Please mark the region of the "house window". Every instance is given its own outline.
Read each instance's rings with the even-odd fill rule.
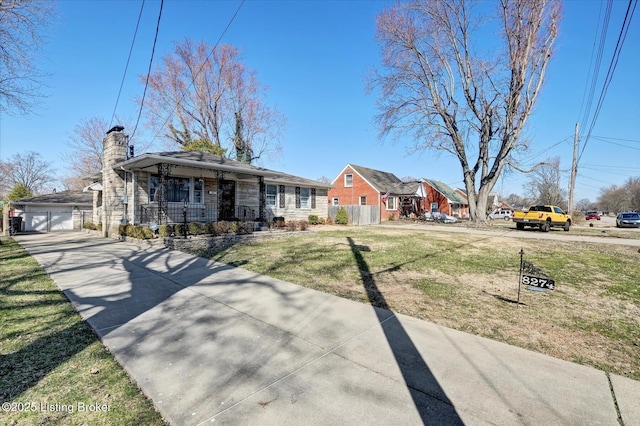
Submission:
[[[190,194],[192,185],[189,178],[184,178],[172,177],[167,179],[166,197],[168,202],[182,202],[186,199],[191,201]],[[149,183],[149,197],[151,202],[158,202],[161,196],[160,185],[160,179],[158,175],[151,175]],[[198,197],[202,200],[202,184],[198,182],[200,188]]]
[[[334,206],[338,206],[339,204],[339,198],[337,197],[333,197],[332,201],[332,205]]]
[[[397,197],[388,197],[386,201],[386,210],[397,210]]]
[[[275,185],[266,185],[266,205],[275,207],[277,204],[277,191],[278,187]]]
[[[353,185],[353,175],[351,174],[345,174],[344,177],[344,186],[347,187],[352,187]]]
[[[359,199],[359,204],[362,205],[367,205],[367,197],[365,196],[360,196]]]
[[[309,208],[311,207],[310,198],[310,189],[308,188],[302,188],[301,186],[300,191],[300,208]]]
[[[429,210],[433,213],[438,212],[439,208],[439,207],[438,203],[431,203],[431,210]]]

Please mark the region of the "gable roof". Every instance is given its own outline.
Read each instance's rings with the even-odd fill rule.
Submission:
[[[19,200],[12,201],[11,204],[17,205],[49,204],[54,204],[75,205],[80,204],[89,205],[93,205],[93,194],[88,192],[81,191],[63,191],[40,195]]]
[[[468,201],[458,193],[450,187],[444,183],[434,180],[422,178],[422,180],[428,184],[443,195],[450,201],[454,203],[463,204],[468,204]]]
[[[300,177],[264,168],[208,153],[196,151],[171,151],[167,152],[146,153],[115,164],[113,165],[113,169],[118,170],[122,168],[128,171],[135,170],[144,170],[149,172],[156,173],[156,166],[161,163],[171,164],[175,166],[202,170],[230,172],[240,174],[248,174],[254,176],[261,176],[270,181],[283,183],[296,184],[325,188],[331,188],[330,184]]]
[[[345,168],[349,167],[355,172],[359,174],[367,183],[380,193],[387,193],[385,192],[395,193],[398,184],[402,184],[401,180],[391,173],[355,165],[353,164],[348,164]],[[338,179],[341,174],[335,179]]]

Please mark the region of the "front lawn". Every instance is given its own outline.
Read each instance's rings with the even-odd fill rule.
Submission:
[[[613,245],[510,238],[402,227],[332,227],[324,227],[314,233],[237,244],[224,250],[197,253],[212,259],[360,302],[389,307],[394,311],[596,368],[640,380],[640,257],[637,248]],[[545,293],[533,292],[522,286],[518,305],[519,253],[522,248],[527,259],[556,280],[556,289]]]
[[[0,423],[4,425],[62,424],[79,425],[160,425],[166,424],[150,402],[139,390],[89,327],[75,311],[70,303],[34,259],[12,239],[0,237],[0,339]]]

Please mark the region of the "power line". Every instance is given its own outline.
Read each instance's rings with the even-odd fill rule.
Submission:
[[[116,101],[108,129],[112,127],[113,122],[117,108],[124,84],[133,50],[142,15],[144,7],[145,1],[146,0],[142,0],[142,2],[137,22],[132,41],[128,57],[126,63],[124,73],[121,82]]]
[[[149,78],[151,71],[157,40],[162,13],[163,8],[164,0],[161,0],[159,13],[156,28],[152,51],[147,74],[142,98],[135,126],[133,131],[130,137],[132,140],[136,132],[140,119],[149,82]]]
[[[153,143],[157,138],[162,130],[166,125],[171,118],[176,109],[177,109],[178,103],[182,101],[185,97],[187,93],[193,85],[194,81],[203,69],[205,65],[213,54],[215,50],[235,19],[246,0],[242,0],[240,4],[231,18],[223,31],[220,35],[213,47],[207,56],[205,60],[201,66],[194,75],[191,82],[184,91],[180,97],[180,99],[175,104],[175,106],[172,110],[159,128],[158,132],[153,136],[151,143]]]
[[[637,5],[637,0],[629,0],[629,2],[614,51],[600,96],[582,149],[577,161],[579,161],[583,154],[601,110],[608,88],[612,80],[619,58],[623,46],[626,38],[635,9]]]
[[[589,116],[594,95],[597,83],[603,55],[605,43],[608,31],[608,25],[610,20],[613,1],[609,0],[607,3],[607,7],[602,24],[602,30],[600,33],[600,39],[596,59],[596,63],[593,69],[593,74],[591,77],[591,86],[590,84],[587,100],[587,106],[581,110],[583,113],[581,122],[586,123]],[[590,69],[589,73],[591,74],[591,66],[593,62],[593,54],[594,50],[592,50],[591,60],[589,65]],[[584,106],[584,96],[586,93],[586,86],[585,88],[585,94],[583,94],[583,108]],[[586,85],[589,86],[589,77],[588,75]],[[595,39],[597,38],[598,32],[596,31]],[[598,22],[600,22],[600,17],[598,17]],[[600,13],[603,11],[600,8]],[[595,47],[595,40],[594,41],[594,49]]]

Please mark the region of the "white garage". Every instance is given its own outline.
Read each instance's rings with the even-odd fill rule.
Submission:
[[[79,191],[61,191],[11,202],[9,207],[13,208],[12,215],[21,218],[20,232],[46,232],[82,229],[84,222],[91,220],[93,197],[91,193]]]

